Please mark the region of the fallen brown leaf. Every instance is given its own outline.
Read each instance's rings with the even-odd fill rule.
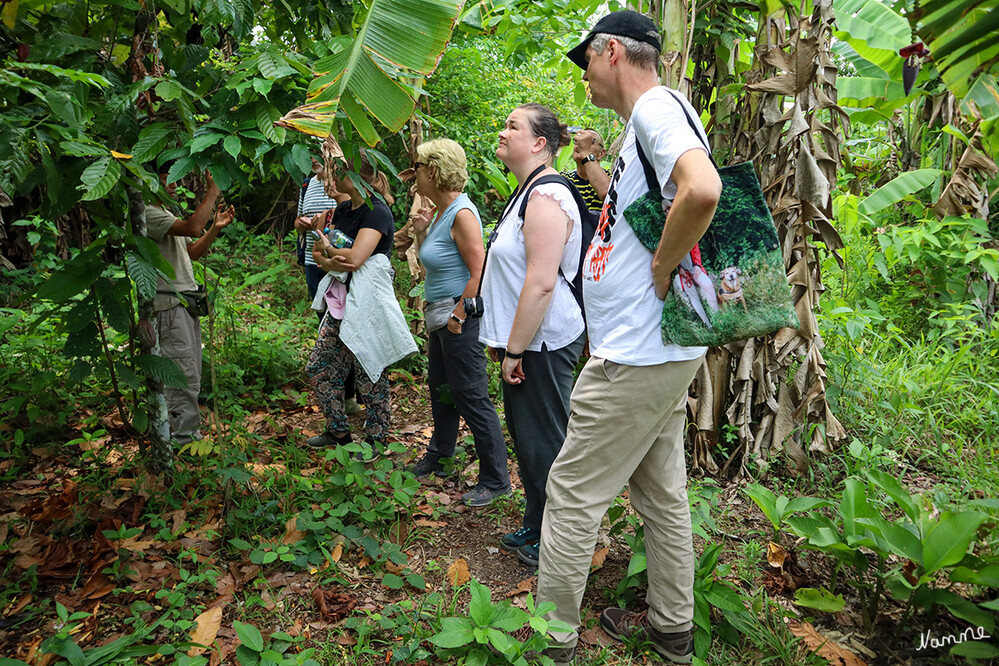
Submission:
[[[338,542],[335,546],[330,555],[329,559],[333,562],[339,562],[342,556],[343,550],[343,542]]]
[[[91,576],[82,589],[82,595],[84,599],[97,599],[107,595],[115,589],[115,585],[102,573],[96,573]]]
[[[792,634],[801,639],[811,651],[828,660],[832,666],[868,666],[856,654],[819,633],[811,623],[800,624],[794,621],[789,621],[788,626]]]
[[[595,626],[583,632],[579,635],[579,640],[586,645],[591,646],[613,646],[617,642],[611,637],[599,626]]]
[[[471,578],[467,561],[463,558],[459,558],[452,563],[448,568],[445,578],[453,587],[458,587],[468,582]]]
[[[191,642],[200,644],[205,647],[193,647],[189,650],[188,655],[193,657],[201,654],[213,644],[220,629],[223,611],[223,606],[219,605],[208,609],[196,618],[195,625],[190,634],[190,640]]]
[[[325,591],[320,588],[316,588],[312,595],[320,615],[324,621],[334,623],[347,616],[354,608],[357,604],[357,597],[348,593],[341,592]]]
[[[767,559],[770,565],[775,568],[783,568],[784,563],[787,556],[785,549],[780,545],[770,541],[767,546]]]
[[[10,617],[17,614],[27,606],[33,599],[33,595],[29,592],[22,595],[17,600],[12,602],[3,612],[2,617]]]
[[[591,571],[599,569],[602,567],[609,553],[609,547],[605,547],[594,552],[591,561]]]
[[[292,544],[305,539],[306,535],[304,531],[297,529],[297,518],[293,517],[286,522],[285,533],[282,539],[282,544]]]
[[[519,582],[512,590],[505,595],[508,598],[517,595],[531,592],[535,581],[538,579],[534,576]]]
[[[448,526],[448,523],[445,521],[438,521],[423,519],[418,519],[414,521],[415,525],[426,527],[435,528],[440,528]]]

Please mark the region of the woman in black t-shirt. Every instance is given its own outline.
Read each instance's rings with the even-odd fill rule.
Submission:
[[[362,460],[373,460],[385,450],[390,422],[390,401],[389,384],[385,371],[373,382],[352,352],[340,340],[341,318],[328,311],[320,326],[317,342],[306,369],[327,422],[325,432],[306,441],[312,448],[326,448],[345,445],[352,441],[344,408],[344,384],[351,367],[355,370],[357,389],[366,404],[365,434],[372,451],[357,455]],[[337,190],[349,196],[350,200],[337,207],[330,222],[332,228],[343,233],[353,241],[351,247],[335,248],[324,237],[316,241],[312,252],[317,265],[329,272],[355,272],[373,255],[390,253],[395,226],[389,206],[393,201],[386,176],[375,170],[362,152],[358,174],[375,192],[368,193],[370,204],[365,199],[366,193],[359,192],[347,174],[345,164],[340,163],[334,174]]]

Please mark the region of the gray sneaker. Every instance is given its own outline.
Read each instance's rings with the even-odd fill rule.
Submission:
[[[462,499],[468,507],[477,507],[489,505],[495,498],[508,494],[511,490],[511,486],[499,489],[490,489],[480,484],[462,495]]]
[[[631,638],[650,644],[656,653],[670,663],[691,663],[693,652],[693,630],[674,633],[665,633],[657,630],[648,623],[647,612],[637,613],[614,607],[604,609],[600,619],[600,625],[609,635],[620,641]]]

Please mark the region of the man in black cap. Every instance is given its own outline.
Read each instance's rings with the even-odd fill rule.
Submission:
[[[682,96],[658,84],[657,67],[661,48],[658,30],[649,18],[627,9],[604,16],[568,57],[584,70],[595,106],[614,109],[627,123],[598,227],[583,264],[583,287],[591,355],[572,392],[572,412],[564,445],[549,474],[542,530],[538,598],[558,605],[549,618],[579,627],[579,610],[601,517],[627,482],[631,504],[643,518],[648,569],[647,615],[609,607],[601,615],[601,625],[611,636],[647,641],[664,660],[679,663],[690,663],[693,651],[693,548],[687,495],[683,439],[687,391],[707,349],[663,344],[659,327],[663,301],[671,285],[671,273],[702,236],[712,218],[722,186],[702,143],[703,127],[687,124],[684,108],[694,119],[699,116]],[[667,217],[657,252],[650,252],[637,238],[628,222],[629,206],[651,190],[638,151],[639,144],[652,166]],[[545,652],[559,664],[573,661],[578,633],[552,631],[553,646]]]

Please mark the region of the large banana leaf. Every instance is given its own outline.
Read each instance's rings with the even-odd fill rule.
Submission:
[[[995,87],[995,77],[991,72],[999,55],[999,0],[928,0],[922,7],[924,12],[919,33],[926,42],[949,90],[959,98],[965,98],[979,80],[986,79],[986,84]]]
[[[833,0],[837,27],[836,37],[850,45],[860,56],[885,72],[891,79],[901,81],[903,62],[897,51],[911,43],[911,30],[906,19],[882,2],[865,0]]]
[[[308,104],[293,111],[279,121],[282,126],[316,136],[325,136],[330,132],[337,111],[341,109],[368,145],[377,144],[379,137],[369,115],[393,133],[401,129],[414,111],[416,92],[409,84],[432,73],[440,59],[462,6],[463,0],[372,0],[354,38],[346,43],[341,50],[316,62],[313,69],[316,76],[306,96]]]
[[[938,169],[927,168],[903,173],[884,185],[860,202],[858,208],[861,213],[868,215],[875,213],[903,200],[908,196],[926,188],[945,172]]]

